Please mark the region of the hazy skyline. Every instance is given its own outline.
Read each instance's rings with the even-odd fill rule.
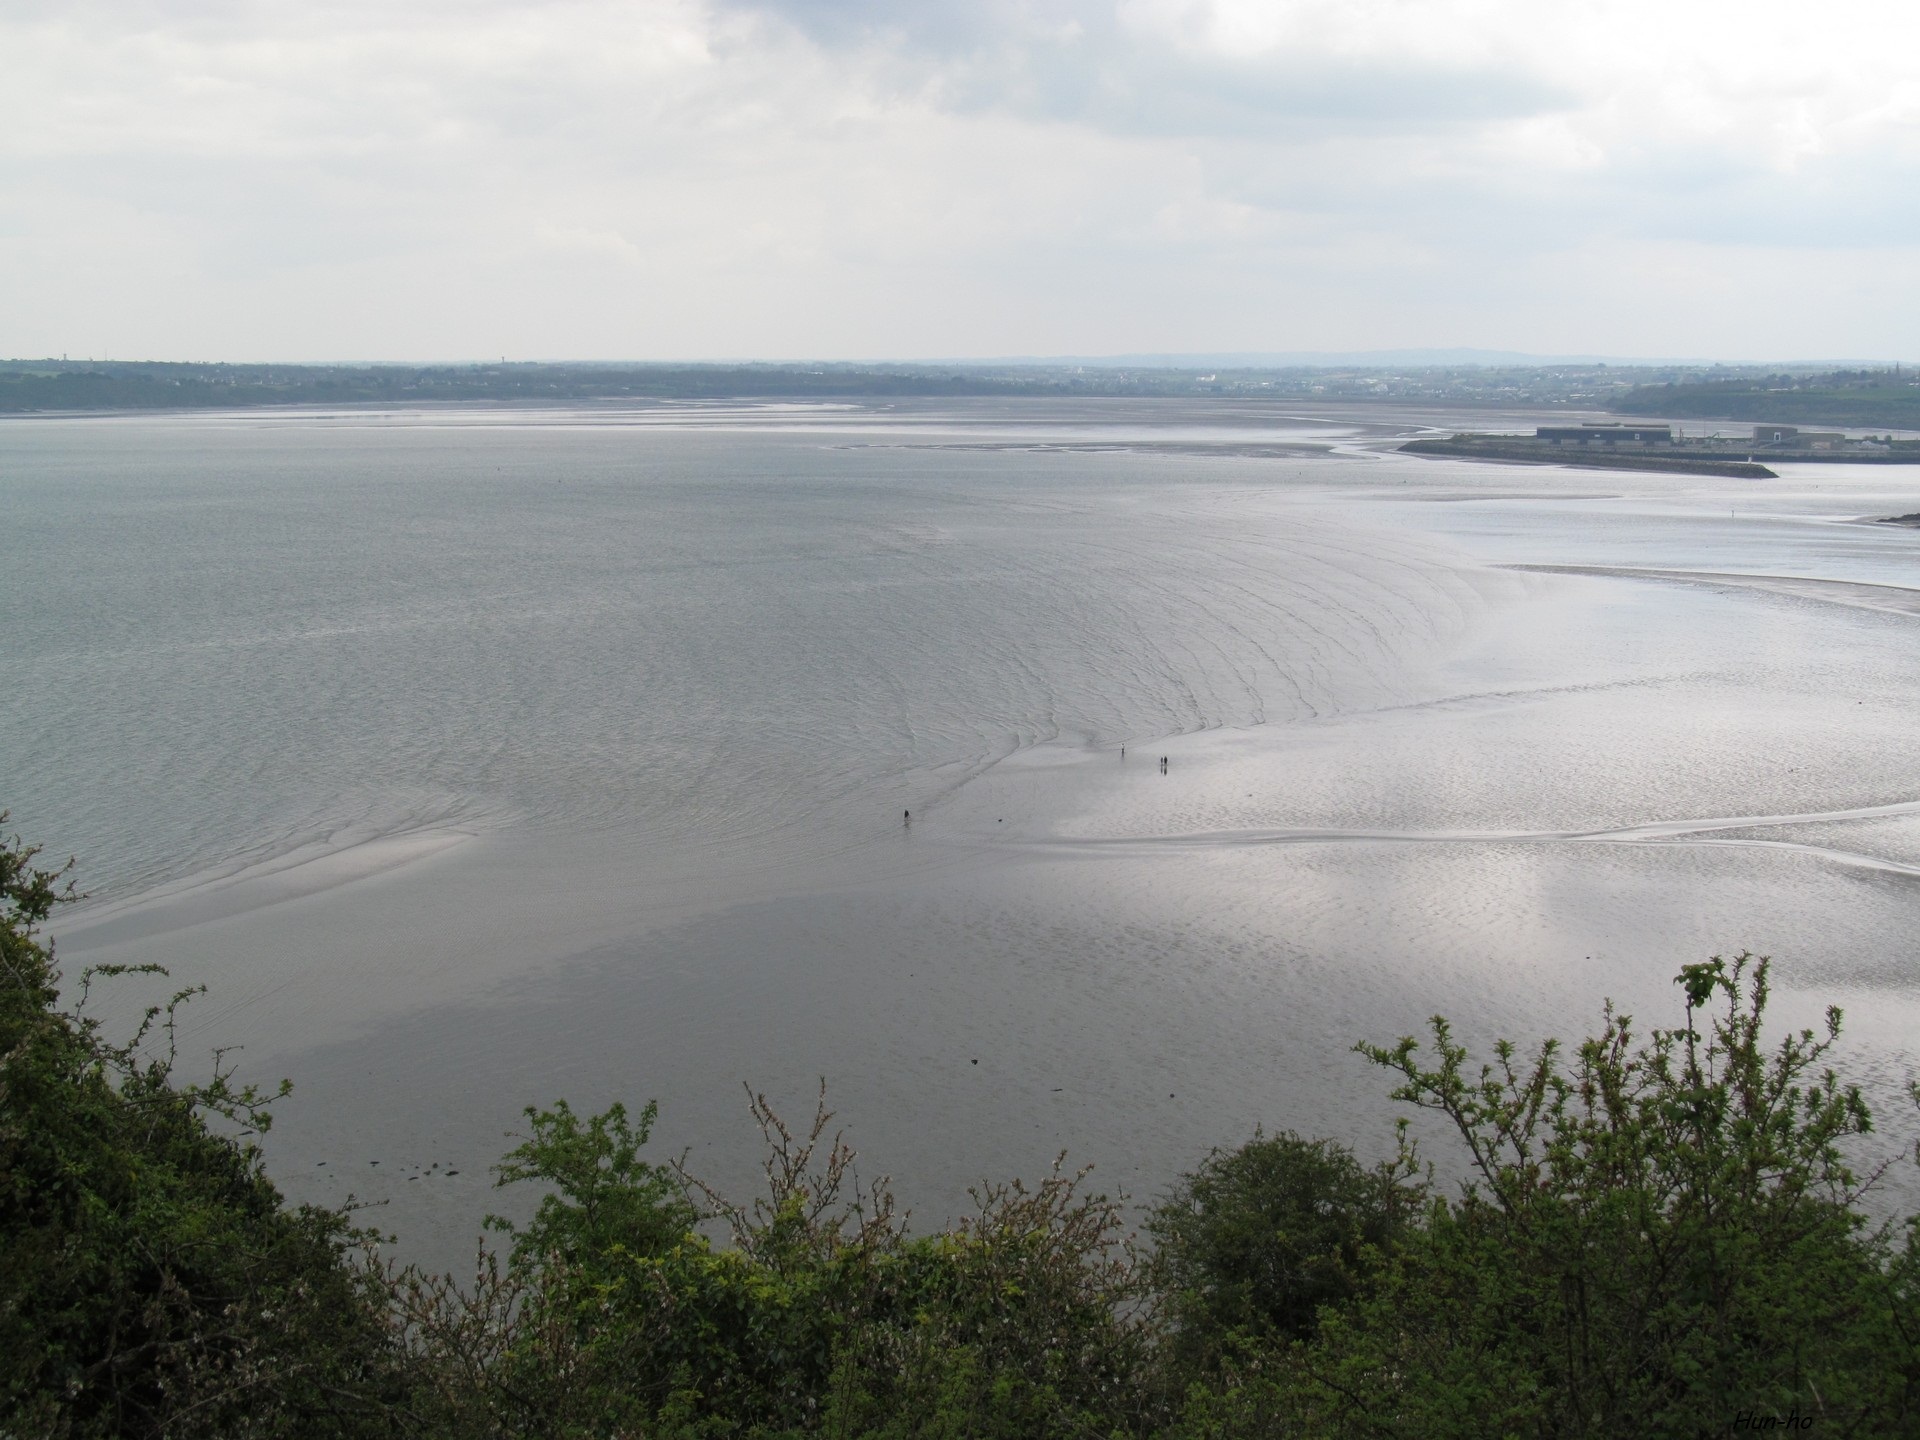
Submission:
[[[1557,8],[1494,0],[923,4],[901,8],[854,0],[557,0],[553,3],[179,0],[102,4],[8,0],[0,20],[0,354],[202,359],[905,357],[1451,348],[1728,358],[1914,357],[1920,309],[1920,21],[1891,0],[1805,5],[1609,0]]]

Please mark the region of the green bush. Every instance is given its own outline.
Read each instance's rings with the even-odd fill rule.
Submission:
[[[1430,1062],[1413,1039],[1362,1051],[1402,1077],[1394,1098],[1444,1116],[1459,1137],[1474,1178],[1458,1201],[1435,1201],[1372,1289],[1324,1317],[1314,1340],[1276,1355],[1252,1387],[1308,1434],[1438,1436],[1726,1433],[1740,1417],[1802,1417],[1841,1434],[1914,1433],[1920,1345],[1912,1236],[1868,1225],[1857,1206],[1866,1185],[1846,1165],[1844,1142],[1870,1128],[1867,1106],[1824,1065],[1841,1025],[1830,1010],[1824,1037],[1807,1031],[1762,1043],[1768,965],[1747,955],[1685,967],[1686,1024],[1636,1043],[1629,1019],[1611,1013],[1566,1067],[1553,1041],[1523,1064],[1508,1044],[1477,1071],[1437,1018]],[[1253,1395],[1212,1394],[1204,1403],[1218,1417],[1248,1407]],[[1236,1433],[1224,1419],[1211,1433]]]
[[[0,1433],[9,1436],[352,1436],[384,1433],[398,1381],[382,1295],[368,1271],[350,1262],[358,1237],[338,1213],[285,1207],[244,1135],[269,1123],[262,1096],[219,1075],[206,1087],[175,1087],[170,1068],[171,1007],[154,1011],[127,1044],[109,1044],[92,1018],[59,1009],[59,976],[35,932],[63,894],[59,873],[34,868],[32,848],[0,842]],[[241,1129],[241,1143],[208,1130],[209,1113]]]
[[[536,1134],[497,1171],[501,1184],[535,1179],[555,1186],[504,1269],[483,1255],[477,1284],[465,1289],[413,1273],[399,1277],[400,1311],[422,1380],[416,1410],[443,1433],[463,1435],[938,1436],[1147,1433],[1140,1377],[1148,1370],[1145,1329],[1124,1312],[1138,1285],[1113,1203],[1081,1192],[1081,1177],[1056,1173],[1031,1189],[1019,1184],[979,1190],[975,1214],[947,1234],[909,1236],[883,1184],[865,1192],[852,1184],[851,1158],[822,1103],[805,1135],[792,1133],[760,1096],[751,1102],[769,1146],[766,1196],[738,1206],[686,1176],[637,1161],[652,1110],[632,1129],[616,1111],[581,1124],[563,1110],[533,1114]],[[726,1249],[693,1230],[691,1195],[702,1199],[698,1215],[725,1228]]]
[[[1150,1216],[1146,1227],[1156,1243],[1154,1276],[1181,1351],[1190,1363],[1220,1358],[1236,1342],[1304,1338],[1314,1333],[1320,1308],[1348,1302],[1366,1285],[1413,1219],[1423,1193],[1416,1176],[1395,1164],[1367,1170],[1344,1147],[1332,1141],[1259,1133],[1236,1151],[1213,1151]]]

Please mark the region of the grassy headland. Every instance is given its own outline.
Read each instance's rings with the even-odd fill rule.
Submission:
[[[1776,373],[1639,385],[1610,405],[1616,414],[1676,419],[1719,419],[1814,426],[1880,427],[1920,430],[1920,377],[1899,368],[1803,374]]]

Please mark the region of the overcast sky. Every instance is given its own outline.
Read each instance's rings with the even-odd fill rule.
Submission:
[[[1920,5],[1902,0],[1198,0],[518,0],[0,0],[0,355],[256,359],[899,357],[1365,349],[1434,346],[1731,358],[1920,357]]]

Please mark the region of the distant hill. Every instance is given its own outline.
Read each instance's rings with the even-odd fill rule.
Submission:
[[[358,364],[224,364],[126,361],[0,360],[0,413],[138,411],[301,405],[339,406],[453,404],[527,406],[602,402],[927,397],[1232,397],[1263,400],[1570,405],[1592,408],[1634,385],[1689,377],[1685,369],[1461,364],[1240,367],[1161,363],[1169,357],[1139,357],[1136,362],[847,362]]]
[[[218,365],[156,362],[10,362],[0,366],[0,412],[237,408],[267,405],[325,405],[479,403],[533,404],[591,400],[904,395],[992,395],[1029,392],[1042,386],[988,375],[844,366],[619,366],[515,364],[475,366],[399,366]]]
[[[1920,429],[1920,378],[1902,369],[1838,371],[1821,374],[1788,374],[1638,386],[1615,399],[1608,408],[1619,414],[1680,419],[1688,418],[1899,429]]]
[[[1318,405],[1329,402],[1576,410],[1894,428],[1920,428],[1920,394],[1896,371],[1763,367],[1549,363],[1497,364],[1498,352],[1371,352],[1370,363],[1201,366],[1193,356],[1109,357],[1101,361],[729,362],[538,362],[445,364],[239,364],[129,361],[0,360],[0,414],[252,408],[266,406],[569,405],[721,400],[904,400],[915,397],[1022,397],[1197,398]],[[1386,365],[1380,358],[1395,353],[1417,362]],[[1439,357],[1464,355],[1471,361],[1442,364]]]
[[[951,362],[972,365],[1073,366],[1090,369],[1128,368],[1262,370],[1310,368],[1464,368],[1468,367],[1521,368],[1548,366],[1709,366],[1713,361],[1635,358],[1589,354],[1544,355],[1529,352],[1459,347],[1339,351],[1189,352],[1132,353],[1090,356],[1031,356]]]

